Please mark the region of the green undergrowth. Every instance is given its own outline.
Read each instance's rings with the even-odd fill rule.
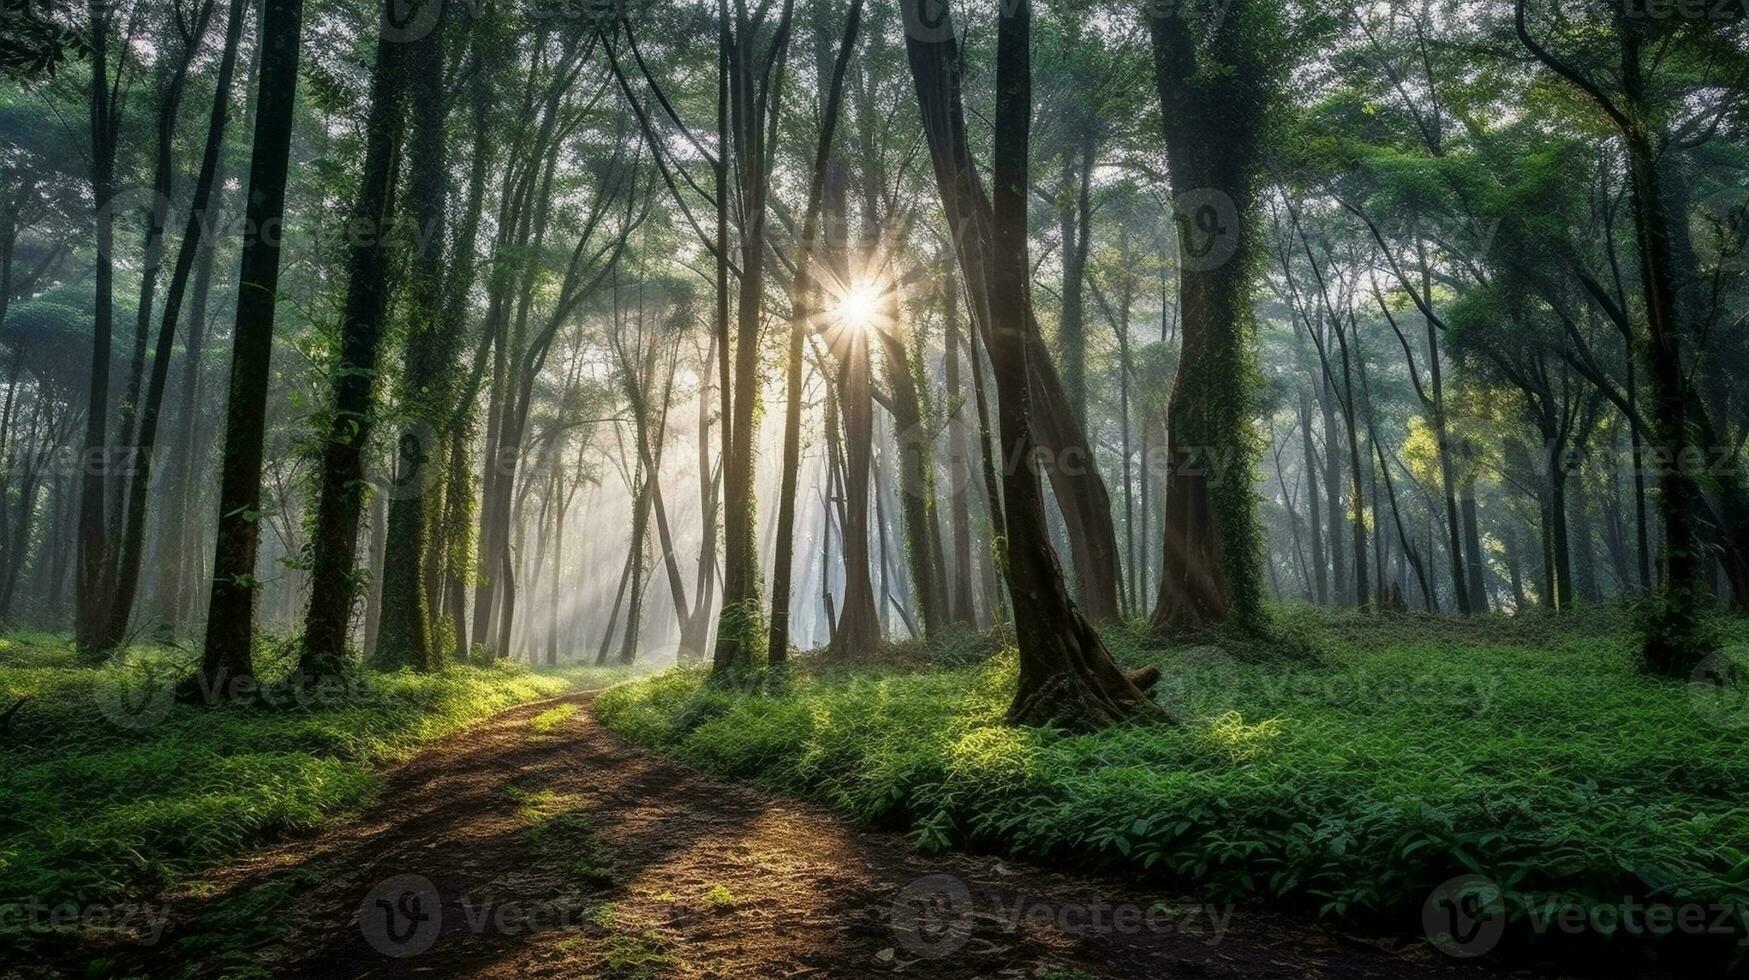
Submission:
[[[1698,699],[1692,687],[1637,675],[1632,616],[1621,610],[1597,609],[1576,616],[1456,621],[1412,615],[1373,619],[1289,610],[1275,617],[1288,634],[1316,632],[1319,654],[1302,662],[1246,657],[1228,641],[1152,649],[1127,630],[1112,631],[1107,640],[1125,666],[1158,665],[1165,675],[1156,693],[1175,723],[1071,735],[1002,726],[1016,671],[1012,652],[931,670],[800,668],[780,692],[725,690],[695,671],[678,671],[610,689],[597,702],[597,717],[623,736],[706,770],[821,799],[864,825],[906,829],[922,849],[965,848],[1140,873],[1193,888],[1205,901],[1261,897],[1335,917],[1386,921],[1399,931],[1420,933],[1422,906],[1434,888],[1460,874],[1481,874],[1504,889],[1506,914],[1521,927],[1552,906],[1646,902],[1749,906],[1749,703]],[[1742,622],[1723,625],[1742,639]]]
[[[295,694],[280,690],[247,707],[173,704],[168,685],[189,672],[190,652],[160,647],[135,648],[99,668],[79,665],[66,638],[17,632],[0,638],[0,709],[26,697],[0,744],[0,909],[140,903],[201,869],[276,839],[314,831],[356,814],[380,790],[382,767],[405,759],[420,747],[508,707],[582,688],[597,687],[632,676],[626,669],[562,668],[537,673],[511,664],[455,665],[435,674],[366,672],[342,685]],[[0,922],[0,948],[45,931],[22,913]],[[288,669],[284,652],[265,648],[258,660],[268,680]]]

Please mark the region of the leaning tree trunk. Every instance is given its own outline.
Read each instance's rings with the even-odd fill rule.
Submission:
[[[1008,536],[1004,566],[1014,604],[1019,661],[1018,687],[1007,716],[1010,723],[1080,729],[1102,727],[1139,714],[1162,714],[1143,692],[1159,675],[1137,676],[1140,686],[1118,669],[1095,629],[1070,600],[1061,568],[1048,542],[1042,487],[1033,459],[1029,359],[1036,355],[1030,328],[1030,293],[1027,228],[1028,161],[1032,106],[1030,58],[1031,0],[1019,0],[999,16],[990,281],[991,357],[998,393],[1000,429],[1006,459],[1002,478]]]
[[[989,259],[992,233],[992,207],[972,159],[961,98],[961,56],[947,0],[904,0],[908,62],[918,97],[937,185],[968,294],[976,330],[990,343],[991,320]],[[1028,304],[1028,341],[1040,354],[1028,360],[1035,437],[1053,463],[1047,470],[1066,527],[1079,593],[1090,620],[1099,625],[1120,619],[1118,551],[1110,496],[1094,460],[1086,434],[1077,421],[1055,365],[1044,352],[1041,332]]]
[[[948,622],[948,605],[941,543],[935,517],[932,438],[924,420],[919,389],[904,340],[898,336],[897,299],[892,297],[889,321],[879,329],[897,433],[900,514],[914,598],[922,615],[924,636],[931,636]]]
[[[229,89],[244,17],[242,0],[231,0],[207,137],[193,199],[166,297],[145,400],[140,409],[133,444],[135,459],[125,498],[125,516],[120,550],[115,565],[108,617],[100,642],[108,650],[120,645],[125,638],[137,591],[144,550],[147,501],[163,400],[185,293],[207,229],[226,125]]]

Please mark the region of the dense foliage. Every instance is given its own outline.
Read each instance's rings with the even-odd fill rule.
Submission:
[[[1740,790],[1749,772],[1731,716],[1698,711],[1689,691],[1637,676],[1631,619],[1601,614],[1588,630],[1545,618],[1462,626],[1419,618],[1387,623],[1301,613],[1295,624],[1336,636],[1318,667],[1249,662],[1242,645],[1154,649],[1133,642],[1115,644],[1125,665],[1155,664],[1170,674],[1162,697],[1182,722],[1072,736],[1002,726],[1013,653],[956,668],[904,671],[873,669],[798,674],[782,695],[713,690],[695,672],[674,672],[612,688],[598,700],[598,716],[616,732],[710,771],[821,799],[862,824],[905,829],[921,848],[992,849],[1029,858],[1147,873],[1204,900],[1268,897],[1308,906],[1323,914],[1410,928],[1431,890],[1454,876],[1475,872],[1502,884],[1519,939],[1532,939],[1532,917],[1563,906],[1641,901],[1741,904],[1749,895],[1743,843],[1749,833]],[[1727,937],[1677,937],[1724,947]]]

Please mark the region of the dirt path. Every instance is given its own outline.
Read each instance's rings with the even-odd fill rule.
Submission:
[[[592,695],[580,694],[512,709],[421,754],[391,774],[383,799],[359,820],[315,839],[288,844],[225,870],[201,891],[172,901],[169,931],[156,949],[118,964],[154,975],[236,973],[245,963],[279,976],[320,977],[999,977],[1478,977],[1478,971],[1414,943],[1394,951],[1291,916],[1204,907],[1191,898],[1132,892],[1120,884],[1052,873],[983,856],[919,856],[898,836],[858,832],[820,808],[713,780],[621,743],[590,718]]]

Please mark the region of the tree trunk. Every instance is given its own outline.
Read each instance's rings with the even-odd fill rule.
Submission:
[[[100,638],[107,610],[106,571],[112,559],[106,523],[107,449],[113,326],[115,161],[120,137],[121,108],[113,104],[108,55],[112,10],[104,0],[89,0],[91,181],[95,219],[94,306],[91,373],[87,391],[86,430],[81,465],[81,490],[75,588],[75,642],[83,657],[94,658],[106,654]],[[126,72],[125,62],[116,71]]]
[[[805,334],[810,325],[817,293],[810,274],[832,143],[842,104],[843,83],[860,24],[862,0],[852,0],[829,84],[821,118],[821,131],[812,166],[802,234],[796,254],[791,300],[791,325],[786,364],[786,402],[768,645],[768,662],[775,667],[786,662],[790,645],[790,613],[794,561],[793,546],[800,453],[801,396]]]
[[[1076,729],[1098,728],[1137,715],[1163,715],[1144,693],[1158,673],[1131,679],[1118,669],[1094,628],[1070,600],[1058,561],[1048,544],[1042,489],[1032,458],[1035,447],[1031,430],[1030,359],[1036,355],[1031,328],[1027,224],[1028,162],[1032,106],[1030,68],[1031,0],[1019,0],[999,15],[997,65],[992,228],[990,262],[991,360],[999,397],[1001,439],[1006,450],[1003,483],[1008,538],[1004,566],[1014,604],[1019,661],[1018,687],[1007,716],[1010,723]]]
[[[942,0],[904,0],[908,61],[916,88],[935,175],[973,313],[974,325],[986,344],[993,346],[989,257],[992,247],[992,209],[971,155],[961,100],[961,58],[948,4]],[[1039,354],[1028,361],[1035,436],[1053,465],[1047,467],[1053,493],[1068,530],[1078,591],[1089,619],[1097,625],[1120,619],[1118,551],[1110,498],[1054,364],[1044,352],[1043,336],[1028,304],[1028,342]]]
[[[1301,434],[1303,467],[1308,487],[1308,520],[1315,602],[1322,607],[1330,603],[1327,561],[1321,523],[1321,509],[1318,468],[1319,464],[1315,451],[1311,428],[1310,396],[1303,386],[1299,394],[1298,411]]]
[[[740,241],[741,271],[733,354],[734,372],[731,412],[724,424],[732,451],[724,462],[724,573],[723,602],[713,660],[713,673],[720,675],[752,668],[760,635],[758,599],[760,580],[755,530],[757,522],[754,476],[757,407],[762,378],[759,340],[765,285],[767,207],[773,167],[770,150],[783,100],[784,74],[795,0],[785,0],[767,49],[756,59],[752,35],[757,31],[743,6],[738,6],[732,59],[734,108],[730,115],[739,152],[740,200],[746,217]]]
[[[431,418],[433,406],[447,406],[442,380],[452,366],[460,324],[454,321],[447,303],[444,248],[447,212],[445,118],[441,38],[445,19],[440,15],[435,26],[406,53],[412,123],[408,148],[409,198],[422,245],[413,256],[407,284],[407,317],[401,402],[415,415],[398,436],[393,487],[390,494],[381,616],[375,659],[380,666],[430,671],[440,667],[431,634],[433,597],[429,590],[428,548],[441,546],[428,540],[432,516],[443,514],[444,434],[439,428],[448,418]],[[348,607],[333,610],[340,617],[342,638]],[[347,567],[352,563],[352,544],[344,545]],[[351,516],[351,534],[356,537],[356,509]],[[306,653],[325,653],[306,644]]]
[[[952,268],[943,271],[945,378],[949,408],[948,422],[950,490],[950,514],[952,526],[952,545],[950,601],[953,622],[974,626],[977,621],[973,592],[972,544],[969,502],[971,475],[967,451],[967,435],[963,412],[965,400],[960,369],[960,345],[959,303]]]
[[[257,548],[264,435],[280,257],[279,235],[259,234],[243,243],[227,409],[212,587],[199,683],[209,693],[224,697],[252,681]],[[256,123],[247,194],[246,228],[275,229],[282,224],[296,91],[303,0],[264,0],[261,25],[259,84]]]
[[[357,582],[356,549],[364,492],[364,453],[374,425],[378,353],[386,324],[388,297],[389,225],[393,218],[394,170],[405,118],[402,103],[408,76],[402,64],[410,44],[388,33],[393,13],[385,8],[376,54],[363,171],[352,216],[354,227],[364,229],[350,249],[346,302],[337,359],[331,371],[332,401],[323,437],[315,525],[312,532],[312,585],[298,667],[299,674],[310,681],[335,676],[343,669]],[[420,46],[436,42],[429,36],[414,43]]]
[[[1255,200],[1260,128],[1267,90],[1266,67],[1254,63],[1256,42],[1233,23],[1217,29],[1209,47],[1197,38],[1190,17],[1158,12],[1149,19],[1167,162],[1174,188],[1183,189],[1175,203],[1181,238],[1180,289],[1183,347],[1168,407],[1166,506],[1162,578],[1150,628],[1157,634],[1190,632],[1230,620],[1252,625],[1261,615],[1261,574],[1249,447],[1252,313],[1247,225]],[[1202,62],[1210,57],[1237,68],[1215,72]],[[1246,9],[1230,12],[1242,22],[1255,15]]]

